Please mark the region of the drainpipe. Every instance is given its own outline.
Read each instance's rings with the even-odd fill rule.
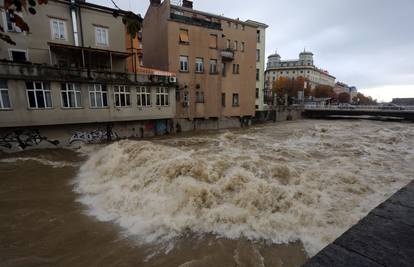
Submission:
[[[130,34],[130,38],[132,57],[132,67],[134,71],[134,79],[136,83],[137,81],[137,66],[136,57],[137,55],[135,51],[134,42],[132,34]]]
[[[79,12],[78,10],[79,16],[80,32],[81,42],[81,46],[84,47],[84,38],[83,27],[82,16],[81,11],[81,7],[79,4]]]
[[[70,4],[71,14],[72,24],[73,28],[74,40],[75,46],[79,46],[78,30],[77,23],[77,19],[75,7],[76,3],[76,0],[71,0],[71,6]]]

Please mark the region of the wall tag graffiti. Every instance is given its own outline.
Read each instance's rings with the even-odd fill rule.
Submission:
[[[106,141],[116,140],[119,139],[119,138],[116,132],[112,131],[111,127],[109,130],[110,131],[97,129],[90,132],[84,132],[78,131],[74,132],[74,133],[70,139],[69,143],[72,144],[76,142],[80,142],[89,144],[105,142]]]
[[[0,136],[0,147],[5,147],[3,148],[11,149],[16,146],[24,150],[28,147],[36,146],[43,142],[47,142],[55,146],[59,145],[59,140],[50,140],[45,136],[41,135],[39,129],[34,130],[16,130],[9,132],[2,136]]]

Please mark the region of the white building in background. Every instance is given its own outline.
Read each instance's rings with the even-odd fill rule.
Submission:
[[[256,111],[262,111],[267,109],[267,105],[264,103],[265,91],[265,74],[264,76],[265,68],[265,52],[266,34],[266,30],[268,27],[268,25],[259,22],[248,20],[248,23],[257,25],[257,33],[256,40],[257,38],[256,55]]]
[[[313,53],[305,51],[299,54],[299,59],[291,60],[281,60],[281,56],[276,53],[269,56],[267,66],[265,73],[266,87],[271,90],[273,82],[277,80],[280,77],[284,77],[292,79],[295,78],[302,77],[308,80],[313,90],[317,85],[326,85],[334,87],[336,78],[334,76],[330,75],[328,71],[317,68],[314,63]]]

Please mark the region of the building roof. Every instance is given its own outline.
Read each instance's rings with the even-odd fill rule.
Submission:
[[[247,23],[255,24],[260,27],[267,28],[269,27],[269,25],[259,22],[252,20],[246,20]]]

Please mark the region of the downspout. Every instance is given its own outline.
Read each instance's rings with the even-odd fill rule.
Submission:
[[[80,32],[81,42],[81,46],[84,47],[84,38],[83,27],[82,16],[81,11],[81,7],[79,4],[79,12],[78,10],[79,16]]]
[[[71,16],[73,31],[74,42],[75,46],[79,46],[78,29],[77,24],[76,9],[75,11],[76,6],[76,2],[75,0],[71,0],[70,8],[71,10]]]
[[[132,55],[132,64],[134,72],[134,77],[136,83],[137,81],[137,69],[136,54],[133,41],[135,40],[133,40],[133,36],[134,35],[130,34],[130,39]]]

